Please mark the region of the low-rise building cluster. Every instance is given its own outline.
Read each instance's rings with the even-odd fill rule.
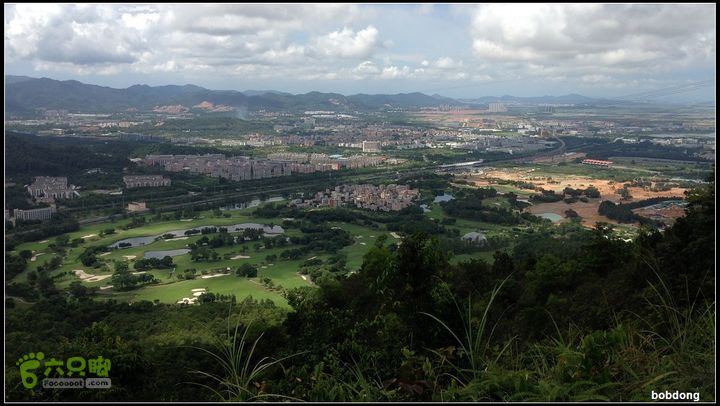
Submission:
[[[171,180],[160,175],[132,175],[130,176],[124,176],[123,180],[127,188],[152,187],[162,187],[171,185]]]
[[[360,208],[376,211],[399,211],[411,205],[413,200],[419,195],[419,191],[406,185],[399,185],[393,184],[376,186],[371,184],[363,184],[359,185],[344,185],[336,186],[333,190],[329,189],[316,193],[312,198],[306,199],[298,199],[292,200],[289,204],[292,206],[301,208],[322,207],[337,207],[354,206]]]

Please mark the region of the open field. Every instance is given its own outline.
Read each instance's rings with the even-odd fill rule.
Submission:
[[[598,206],[603,199],[589,199],[587,203],[579,201],[575,203],[568,204],[563,201],[547,203],[534,204],[525,210],[535,215],[540,215],[546,213],[552,213],[563,217],[559,222],[569,221],[565,216],[565,211],[572,208],[582,219],[582,224],[588,227],[594,227],[597,222],[604,222],[614,224],[619,224],[615,221],[599,214],[598,213]]]
[[[600,203],[606,199],[616,203],[637,201],[657,197],[675,197],[680,199],[684,198],[685,188],[673,187],[666,191],[652,191],[647,188],[636,186],[627,187],[633,199],[623,201],[619,192],[625,183],[629,182],[646,169],[641,168],[637,170],[626,171],[618,168],[599,168],[577,164],[561,165],[538,165],[500,168],[491,168],[479,174],[467,175],[467,181],[479,187],[492,187],[501,192],[506,192],[510,191],[525,199],[538,191],[522,189],[512,185],[497,185],[499,181],[525,182],[546,190],[552,190],[557,193],[562,193],[564,188],[583,189],[593,186],[600,191],[601,199],[591,199],[586,203],[580,201],[572,204],[561,202],[535,204],[525,210],[533,214],[552,213],[565,217],[565,211],[572,208],[583,218],[582,223],[588,227],[592,227],[599,221],[617,224],[616,222],[598,214],[597,209]]]

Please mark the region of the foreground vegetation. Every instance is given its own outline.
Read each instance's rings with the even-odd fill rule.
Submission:
[[[688,214],[663,233],[643,228],[635,241],[628,243],[615,238],[609,225],[600,224],[592,231],[567,223],[561,234],[540,227],[530,235],[519,236],[510,253],[495,252],[492,264],[480,258],[454,264],[436,238],[419,229],[398,244],[379,236],[365,255],[357,273],[323,274],[316,279],[317,287],[302,287],[287,291],[288,309],[267,301],[245,300],[203,303],[198,306],[181,306],[141,301],[131,304],[101,301],[57,289],[51,281],[39,287],[36,301],[6,301],[6,398],[10,400],[146,400],[167,401],[190,400],[421,401],[649,401],[651,391],[697,392],[703,402],[715,400],[714,226],[714,183],[688,195]],[[37,350],[57,358],[102,355],[112,360],[111,390],[74,390],[24,389],[14,360]],[[463,210],[466,206],[455,204],[450,210]]]

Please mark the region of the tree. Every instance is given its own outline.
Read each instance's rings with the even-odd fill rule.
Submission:
[[[118,290],[129,290],[135,288],[137,285],[137,281],[135,277],[129,272],[129,265],[125,262],[115,261],[115,271],[112,276],[111,280],[114,288]]]
[[[585,189],[585,195],[589,198],[599,198],[601,197],[600,193],[598,189],[592,186],[589,186],[589,187]]]
[[[577,218],[579,217],[578,213],[572,209],[569,209],[564,212],[565,213],[565,217],[570,219]]]
[[[238,267],[236,271],[236,275],[238,276],[251,278],[252,277],[256,277],[258,273],[257,269],[254,265],[246,263]]]
[[[168,268],[168,269],[173,267],[173,261],[172,257],[168,256],[166,256],[162,258],[161,263],[164,268]]]
[[[77,298],[86,297],[88,294],[88,288],[82,285],[83,284],[79,281],[75,281],[70,284],[70,285],[68,289],[69,293],[74,297]]]
[[[627,188],[627,186],[626,186],[621,189],[618,192],[623,200],[631,200],[632,198],[632,196]]]

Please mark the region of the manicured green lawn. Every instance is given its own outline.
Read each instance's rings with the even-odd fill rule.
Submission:
[[[258,277],[270,277],[275,284],[287,289],[312,285],[296,273],[301,261],[276,261],[271,265],[265,263],[265,256],[272,254],[278,255],[288,247],[255,251],[253,242],[247,242],[247,252],[242,252],[242,246],[222,247],[215,250],[222,256],[226,254],[250,256],[246,259],[224,259],[214,262],[192,262],[188,254],[174,257],[177,275],[187,268],[198,269],[198,279],[186,281],[170,275],[170,270],[149,270],[163,284],[144,287],[132,292],[114,292],[110,290],[103,291],[103,296],[119,299],[146,300],[159,299],[163,302],[174,302],[189,295],[176,297],[186,284],[190,289],[202,282],[212,287],[212,292],[226,294],[235,293],[239,300],[249,295],[255,298],[269,298],[280,304],[287,305],[286,300],[277,292],[268,290],[254,279],[240,278],[233,274],[219,278],[201,279],[203,269],[211,274],[229,267],[233,272],[243,261],[256,265],[259,270]],[[199,240],[203,235],[194,235],[185,239],[161,240],[142,246],[114,250],[97,258],[111,267],[109,272],[85,267],[77,257],[90,246],[107,246],[127,238],[160,235],[169,231],[208,226],[222,226],[242,223],[281,224],[283,220],[279,218],[259,219],[251,215],[253,208],[229,211],[232,217],[214,217],[211,211],[200,212],[197,218],[190,221],[163,221],[154,219],[149,215],[145,216],[147,223],[143,226],[127,230],[121,228],[131,220],[123,219],[113,222],[80,227],[78,231],[66,234],[72,239],[84,238],[85,242],[74,249],[69,247],[62,265],[51,274],[56,276],[79,268],[92,275],[109,275],[114,268],[113,261],[130,261],[130,271],[136,272],[133,266],[134,260],[143,258],[147,251],[179,249]],[[30,242],[19,245],[14,251],[31,250],[34,255],[42,253],[36,260],[28,262],[27,270],[14,278],[12,282],[25,282],[29,271],[51,259],[54,254],[47,246],[55,241],[55,236],[44,242]],[[79,279],[72,273],[55,279],[56,287],[65,288]],[[83,283],[91,288],[111,285],[111,278],[100,281]],[[114,227],[115,233],[100,237],[100,231]],[[292,229],[288,235],[300,233]]]
[[[165,303],[175,303],[183,298],[193,298],[192,289],[205,288],[207,292],[226,295],[234,294],[239,301],[251,295],[255,299],[270,299],[280,306],[287,307],[287,302],[278,292],[270,291],[259,282],[257,278],[246,278],[228,274],[228,275],[206,279],[197,278],[193,280],[186,280],[163,285],[155,285],[129,292],[120,292],[112,295],[113,299],[126,301],[155,300]]]

